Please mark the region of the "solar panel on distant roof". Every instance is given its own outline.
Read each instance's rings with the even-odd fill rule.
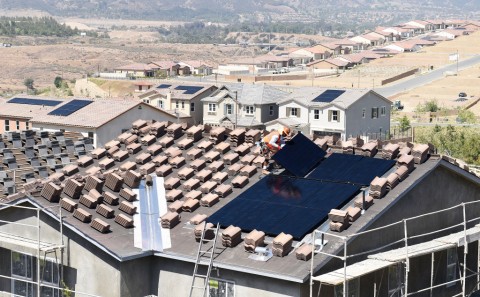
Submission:
[[[161,84],[155,88],[160,89],[162,89],[171,87],[171,85],[167,84]]]
[[[283,232],[292,235],[297,241],[328,219],[328,214],[332,208],[340,208],[358,193],[360,186],[338,183],[327,183],[311,180],[281,176],[271,175],[261,180],[208,218],[207,221],[215,224],[220,223],[221,227],[225,228],[231,225],[237,226],[246,232],[256,229],[262,231],[271,236],[275,236]]]
[[[32,98],[26,98],[17,97],[10,99],[7,103],[21,104],[30,105],[38,105],[51,106],[55,106],[61,103],[62,103],[62,101],[56,100],[36,99]]]
[[[303,177],[313,168],[318,164],[326,154],[325,152],[303,134],[299,133],[286,143],[284,147],[273,156],[273,159],[294,175]]]
[[[311,101],[314,102],[321,102],[330,103],[344,93],[345,93],[345,90],[330,90],[330,89],[325,91]]]
[[[93,101],[75,99],[59,107],[48,113],[48,115],[68,116],[69,115],[75,112],[92,103]]]
[[[332,181],[346,182],[350,182],[365,185],[369,185],[372,180],[377,176],[381,176],[387,172],[390,168],[394,166],[395,161],[391,160],[385,160],[355,155],[339,154],[335,153],[326,159],[307,176],[309,178]]]
[[[182,90],[184,91],[183,94],[194,94],[204,88],[200,86],[178,86],[174,89],[177,90]]]

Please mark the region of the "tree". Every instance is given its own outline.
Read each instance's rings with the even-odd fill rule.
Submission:
[[[407,116],[403,116],[400,120],[399,123],[399,127],[402,132],[408,130],[406,129],[410,128],[410,121]]]
[[[463,110],[459,111],[458,116],[458,118],[460,122],[465,123],[474,124],[476,121],[476,117],[474,113],[472,111],[463,109],[465,110]]]
[[[34,80],[31,78],[27,78],[24,80],[24,84],[27,88],[27,90],[34,90]]]
[[[62,77],[58,76],[56,78],[55,76],[54,83],[54,84],[56,88],[60,88],[62,85],[62,81],[63,81]]]

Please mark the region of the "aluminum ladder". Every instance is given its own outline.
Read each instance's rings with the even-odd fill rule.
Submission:
[[[216,227],[206,229],[206,222],[203,222],[204,228],[201,236],[199,245],[198,247],[197,256],[195,264],[189,296],[194,297],[193,293],[195,289],[202,290],[202,295],[198,295],[204,297],[205,297],[207,290],[211,272],[212,268],[218,234],[220,229],[220,225],[218,223]],[[206,274],[199,274],[198,271],[200,265],[208,265]],[[205,235],[209,230],[213,230],[214,234],[213,239],[205,239]],[[202,264],[200,263],[204,255],[208,255],[208,264]],[[203,251],[203,246],[210,242],[214,243],[211,248]],[[203,286],[195,286],[195,282],[199,279],[203,279]]]

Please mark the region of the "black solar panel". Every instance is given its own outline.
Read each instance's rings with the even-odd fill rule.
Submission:
[[[334,183],[327,183],[311,180],[280,176],[268,175],[208,218],[207,221],[215,224],[220,223],[221,227],[225,228],[231,225],[237,226],[246,232],[256,229],[264,232],[270,236],[275,236],[283,232],[291,235],[298,241],[307,234],[311,232],[321,224],[328,219],[328,214],[332,208],[340,208],[360,191],[360,187],[348,184]]]
[[[372,180],[377,176],[381,176],[387,172],[390,168],[394,166],[395,161],[360,156],[356,155],[338,154],[334,153],[329,157],[322,161],[320,165],[311,172],[308,176],[309,178],[332,181],[351,182],[363,185],[369,185]]]
[[[320,162],[326,153],[309,139],[302,134],[296,134],[291,140],[286,143],[284,147],[273,156],[273,159],[294,175],[303,177]]]
[[[92,103],[93,101],[75,99],[71,101],[66,104],[59,107],[48,113],[48,115],[68,116],[69,115]]]
[[[61,103],[62,103],[62,101],[56,100],[38,99],[30,98],[24,98],[17,97],[10,99],[7,103],[23,104],[30,105],[38,105],[51,106],[55,106]]]
[[[183,94],[194,94],[203,89],[203,87],[197,86],[178,86],[174,89],[177,90],[182,90],[184,91]]]
[[[167,84],[159,84],[161,85],[157,86],[157,89],[162,89],[171,87],[171,85]]]
[[[345,92],[345,90],[326,90],[314,99],[313,98],[312,102],[321,102],[330,103]]]

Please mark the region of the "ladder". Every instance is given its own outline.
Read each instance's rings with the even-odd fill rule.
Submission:
[[[201,236],[199,245],[198,247],[197,256],[193,273],[191,287],[189,296],[192,297],[194,289],[202,290],[202,295],[199,296],[205,297],[206,295],[208,285],[212,268],[213,261],[217,239],[220,228],[220,226],[218,223],[216,227],[207,229],[206,226],[206,222],[203,222],[204,228]],[[208,266],[206,274],[199,274],[198,271],[201,260],[203,255],[208,255],[208,264],[202,264]],[[214,230],[214,235],[213,239],[205,239],[205,234],[210,230]],[[208,242],[212,242],[213,244],[211,248],[203,251],[203,248]],[[203,286],[195,286],[195,282],[199,279],[203,279]]]

